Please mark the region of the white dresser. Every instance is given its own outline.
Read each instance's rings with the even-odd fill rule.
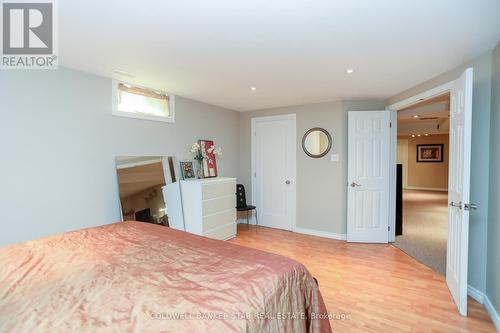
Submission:
[[[180,181],[180,194],[164,193],[168,215],[169,206],[179,205],[179,194],[182,199],[182,208],[185,231],[215,239],[224,240],[235,237],[236,233],[236,201],[235,197],[236,187],[236,178],[231,178],[218,177],[213,178],[194,180]],[[170,225],[175,228],[180,229],[178,221]],[[169,191],[166,186],[163,191]]]

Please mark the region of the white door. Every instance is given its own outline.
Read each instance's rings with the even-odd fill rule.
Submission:
[[[296,187],[296,123],[295,114],[289,115],[269,117],[252,118],[252,173],[253,203],[257,208],[259,225],[287,230],[292,230],[295,225],[296,195],[295,191]]]
[[[390,135],[391,131],[390,127],[391,111],[350,111],[348,117],[348,188],[347,241],[352,242],[363,242],[388,243],[390,164]]]
[[[447,248],[446,281],[461,315],[467,315],[467,282],[469,215],[470,204],[469,200],[470,190],[471,133],[472,105],[472,91],[473,69],[469,68],[455,81],[451,90],[450,125],[450,151],[448,197],[450,204],[448,211],[448,239]]]

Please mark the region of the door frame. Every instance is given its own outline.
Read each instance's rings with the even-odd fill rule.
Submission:
[[[396,178],[397,144],[397,114],[398,110],[417,104],[423,100],[421,99],[428,99],[450,92],[453,86],[454,80],[445,83],[392,104],[386,107],[386,110],[392,111],[393,116],[392,121],[391,146],[391,151],[393,155],[391,158],[392,168],[391,166],[390,187],[390,194],[389,231],[389,242],[395,242],[395,225],[396,203]],[[448,149],[448,155],[452,150]]]
[[[256,129],[255,127],[257,122],[273,121],[278,120],[292,120],[294,129],[292,137],[292,141],[293,153],[292,160],[294,161],[293,172],[293,180],[291,185],[293,206],[292,215],[292,219],[291,224],[292,232],[295,232],[296,228],[296,214],[297,208],[296,191],[297,177],[296,173],[297,157],[297,135],[296,118],[296,114],[284,114],[280,115],[257,117],[252,117],[251,120],[251,173],[250,177],[251,191],[251,201],[252,205],[255,205],[255,184],[254,180],[255,176],[255,147]]]

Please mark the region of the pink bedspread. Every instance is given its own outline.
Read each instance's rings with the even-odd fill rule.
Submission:
[[[254,332],[332,332],[328,319],[314,319],[327,312],[318,288],[311,276],[303,265],[288,258],[220,241],[216,241],[155,225],[135,222],[125,222],[94,228],[86,229],[0,248],[0,332]]]

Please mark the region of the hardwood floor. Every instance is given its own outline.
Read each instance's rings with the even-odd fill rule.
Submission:
[[[469,317],[463,317],[459,315],[447,288],[444,277],[409,256],[394,246],[383,244],[356,244],[262,227],[238,225],[238,236],[230,242],[237,244],[287,256],[303,263],[318,281],[326,305],[330,313],[347,314],[348,320],[332,320],[333,332],[495,332],[495,329],[483,306],[469,298]]]

